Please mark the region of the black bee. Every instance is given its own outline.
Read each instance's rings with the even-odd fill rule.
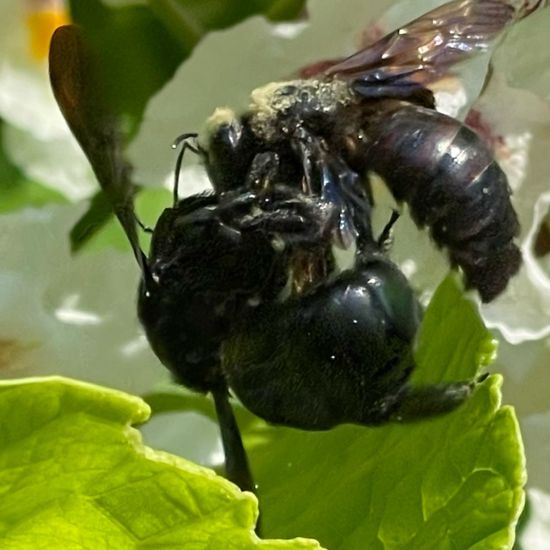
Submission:
[[[407,201],[414,220],[419,227],[428,226],[437,245],[447,248],[451,264],[464,270],[467,287],[477,289],[483,301],[490,301],[503,291],[512,275],[518,271],[522,258],[514,240],[519,232],[518,220],[510,201],[510,191],[506,176],[495,161],[489,148],[476,133],[458,121],[435,110],[434,98],[427,86],[449,71],[452,66],[475,53],[485,51],[491,42],[505,27],[540,5],[518,10],[503,0],[456,0],[433,10],[346,59],[322,64],[323,72],[309,71],[310,78],[269,84],[252,92],[249,109],[239,116],[226,108],[217,110],[209,119],[205,133],[199,138],[196,149],[203,159],[216,192],[243,187],[267,187],[274,181],[281,181],[339,205],[341,218],[335,232],[336,242],[347,244],[356,232],[352,215],[358,186],[369,194],[367,174],[371,171],[381,175],[397,201]]]
[[[392,421],[403,422],[435,416],[454,409],[469,396],[475,384],[468,381],[433,386],[411,387],[408,382],[414,363],[412,348],[422,311],[406,278],[385,252],[394,215],[378,240],[371,235],[367,201],[358,233],[354,266],[338,273],[332,253],[333,230],[340,213],[337,206],[283,184],[275,184],[264,190],[191,196],[164,210],[154,230],[147,269],[138,297],[138,314],[154,351],[180,383],[195,390],[212,393],[220,420],[228,477],[250,491],[253,487],[241,440],[227,400],[229,387],[250,411],[270,422],[310,430],[323,430],[342,423],[377,425]]]
[[[339,62],[314,79],[272,84],[253,93],[253,106],[241,118],[220,110],[210,119],[208,135],[197,140],[195,134],[182,136],[183,146],[203,156],[215,192],[177,200],[177,178],[174,205],[163,212],[154,229],[149,257],[142,252],[137,235],[130,170],[123,157],[116,122],[104,103],[94,74],[93,59],[76,27],[62,27],[55,32],[50,51],[50,75],[54,93],[68,124],[84,150],[129,239],[142,274],[138,295],[138,313],[154,352],[184,386],[213,395],[221,429],[228,477],[244,489],[253,490],[252,476],[228,398],[231,389],[251,411],[271,422],[312,430],[329,428],[344,421],[368,425],[417,420],[448,412],[464,401],[475,385],[469,381],[433,386],[413,387],[407,382],[414,367],[412,348],[422,311],[407,280],[386,254],[394,215],[378,238],[371,233],[371,192],[362,179],[368,169],[383,174],[397,199],[408,201],[419,225],[428,224],[437,243],[449,247],[451,261],[464,269],[469,285],[477,288],[486,301],[496,296],[519,266],[519,254],[512,240],[518,228],[505,177],[475,133],[433,110],[433,96],[423,85],[471,51],[485,48],[487,41],[515,17],[511,7],[495,0],[467,1],[449,3],[344,61]],[[333,245],[351,246],[356,248],[353,267],[340,272],[333,257]]]

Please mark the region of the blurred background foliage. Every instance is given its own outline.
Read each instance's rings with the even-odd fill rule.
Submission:
[[[304,0],[253,0],[245,2],[238,0],[221,1],[215,0],[152,0],[145,3],[134,3],[110,8],[99,0],[80,1],[72,0],[69,4],[72,19],[85,29],[101,61],[109,99],[114,111],[126,118],[128,135],[133,135],[141,119],[148,100],[156,92],[172,77],[177,68],[192,52],[197,43],[209,32],[229,27],[251,16],[261,14],[272,21],[293,20],[303,11]]]

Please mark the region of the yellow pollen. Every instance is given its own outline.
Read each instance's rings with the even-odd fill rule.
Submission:
[[[38,61],[41,61],[47,58],[51,36],[57,27],[70,23],[68,12],[61,7],[57,9],[29,11],[26,16],[26,23],[29,34],[29,49],[32,58]]]

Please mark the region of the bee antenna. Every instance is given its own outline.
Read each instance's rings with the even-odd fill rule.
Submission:
[[[177,157],[174,175],[173,202],[174,207],[178,204],[178,199],[179,177],[184,154],[187,148],[199,156],[200,152],[200,149],[196,143],[192,144],[188,140],[196,140],[198,133],[193,132],[189,133],[184,133],[178,136],[174,141],[171,148],[176,149],[181,143],[182,145]]]

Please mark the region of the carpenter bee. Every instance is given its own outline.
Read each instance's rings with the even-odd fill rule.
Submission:
[[[60,27],[53,36],[50,52],[50,75],[55,97],[68,124],[83,149],[130,242],[142,275],[138,293],[138,314],[154,352],[180,383],[194,390],[212,393],[220,424],[228,477],[245,490],[255,489],[241,438],[228,398],[230,390],[255,414],[271,422],[316,431],[347,422],[368,425],[419,420],[448,412],[464,402],[476,384],[470,381],[413,388],[408,382],[414,366],[412,347],[422,311],[406,278],[386,254],[395,214],[377,238],[371,229],[372,196],[363,176],[368,169],[382,173],[396,198],[408,202],[419,225],[429,225],[436,243],[449,247],[451,262],[463,268],[469,285],[478,289],[485,301],[502,290],[519,265],[519,253],[513,242],[518,226],[505,177],[479,138],[459,123],[434,111],[433,95],[425,87],[430,79],[475,50],[485,49],[488,41],[516,17],[514,9],[497,0],[463,1],[445,5],[311,79],[273,84],[252,93],[252,107],[240,117],[224,109],[211,116],[206,135],[185,134],[177,163],[173,205],[164,211],[153,230],[150,252],[146,256],[139,243],[129,167],[123,156],[117,124],[102,98],[91,55],[77,27]],[[178,169],[187,148],[202,155],[214,192],[178,200]],[[353,267],[340,272],[333,256],[333,245],[347,246],[356,246]]]
[[[346,246],[356,234],[353,200],[364,192],[371,196],[367,175],[371,171],[381,175],[397,202],[407,202],[416,225],[428,227],[436,244],[447,249],[451,265],[462,268],[467,287],[477,289],[483,302],[489,302],[504,290],[509,280],[520,268],[521,254],[513,239],[519,234],[519,224],[510,200],[510,191],[505,174],[497,164],[489,148],[476,133],[455,119],[437,112],[429,84],[450,71],[452,66],[476,53],[485,51],[493,39],[508,25],[535,9],[538,5],[516,9],[504,0],[454,0],[428,13],[345,59],[317,64],[321,71],[309,70],[307,78],[269,84],[252,92],[249,110],[239,115],[226,108],[218,109],[210,118],[194,149],[203,159],[215,190],[219,193],[228,189],[266,187],[274,181],[283,181],[307,194],[313,193],[339,206],[340,222],[335,228],[335,242]]]

